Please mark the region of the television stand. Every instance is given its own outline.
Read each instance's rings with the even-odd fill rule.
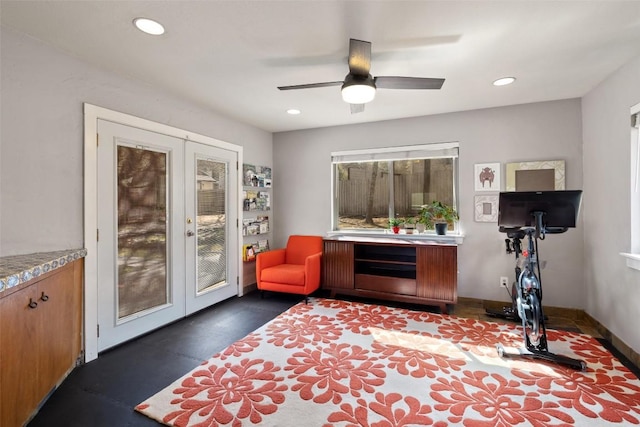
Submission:
[[[322,288],[329,291],[332,298],[339,294],[393,301],[438,306],[443,313],[448,313],[448,304],[455,304],[457,300],[457,246],[426,241],[391,238],[361,238],[344,236],[324,239]]]

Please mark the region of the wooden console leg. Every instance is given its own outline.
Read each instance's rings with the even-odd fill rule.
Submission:
[[[440,305],[441,313],[444,314],[449,314],[447,304],[445,303],[441,303]]]

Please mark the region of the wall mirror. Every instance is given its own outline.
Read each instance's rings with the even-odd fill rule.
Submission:
[[[506,163],[506,191],[534,191],[565,190],[565,160],[554,160],[552,161],[522,162]]]

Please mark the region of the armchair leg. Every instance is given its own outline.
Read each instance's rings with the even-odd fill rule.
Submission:
[[[308,295],[305,295],[305,305],[309,304],[308,303]]]

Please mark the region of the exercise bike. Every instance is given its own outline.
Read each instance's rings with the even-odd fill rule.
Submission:
[[[547,212],[540,210],[528,210],[529,220],[524,221],[524,225],[520,227],[499,226],[499,231],[507,234],[507,252],[516,252],[516,265],[515,269],[516,277],[512,290],[513,308],[504,308],[502,317],[512,316],[521,320],[524,345],[517,354],[508,354],[500,343],[496,346],[499,356],[506,358],[518,357],[530,359],[537,359],[559,364],[578,370],[586,371],[586,365],[584,361],[552,353],[548,350],[545,321],[542,305],[542,293],[541,270],[538,253],[538,240],[544,240],[547,234],[554,234],[563,233],[568,230],[568,226],[548,226],[546,220]],[[536,200],[533,208],[548,207]],[[527,243],[526,250],[522,250],[521,243],[526,237]],[[557,218],[552,218],[552,222],[557,222]],[[575,216],[574,221],[569,223],[575,225]],[[540,196],[543,192],[536,192]],[[531,196],[535,199],[539,196]]]

